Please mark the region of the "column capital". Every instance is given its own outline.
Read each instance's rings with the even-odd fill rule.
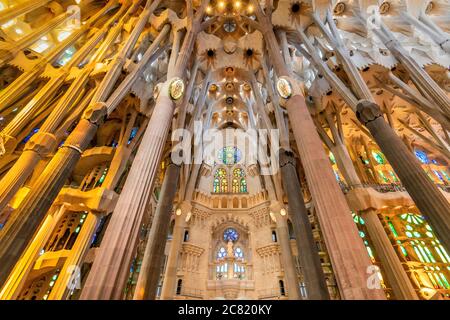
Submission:
[[[368,123],[373,121],[382,116],[382,113],[380,107],[375,103],[368,100],[360,100],[357,105],[356,107],[357,111],[356,110],[356,115],[358,119],[362,124],[367,125]]]
[[[295,168],[296,163],[295,156],[294,158],[294,153],[290,150],[285,150],[287,149],[280,148],[279,151],[279,161],[280,167],[283,167],[289,164],[294,166]]]
[[[13,152],[17,145],[17,143],[18,143],[16,138],[11,136],[4,133],[3,132],[0,136],[0,155]]]
[[[304,91],[303,84],[296,79],[288,76],[280,76],[276,82],[275,87],[277,92],[280,97],[280,106],[285,107],[286,101],[292,97],[298,95],[303,97],[305,96]]]
[[[279,223],[287,220],[287,211],[283,204],[277,201],[272,201],[269,207],[271,213],[273,214],[273,218],[275,219],[276,223]]]
[[[37,153],[41,156],[44,156],[50,153],[54,150],[57,145],[57,142],[55,137],[53,134],[45,132],[36,132],[38,133],[34,134],[26,144],[24,150],[31,150]]]
[[[85,112],[84,113],[82,118],[83,118],[89,121],[94,124],[99,125],[103,122],[104,119],[107,115],[107,107],[105,103],[103,102],[96,102],[93,104],[89,105]]]
[[[178,216],[182,216],[180,215],[186,214],[190,212],[192,208],[192,203],[191,205],[190,201],[182,201],[177,207],[177,211],[178,209],[182,212],[179,214],[176,215]]]

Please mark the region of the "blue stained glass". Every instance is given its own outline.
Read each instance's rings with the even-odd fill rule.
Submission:
[[[419,150],[415,150],[415,154],[416,156],[422,163],[427,164],[429,163],[429,160],[426,153],[423,151]]]
[[[129,139],[127,144],[130,144],[133,139],[136,135],[138,131],[139,128],[137,127],[133,127],[135,128],[132,128]]]
[[[237,232],[234,228],[227,228],[224,232],[224,241],[229,242],[227,241],[231,241],[230,240],[234,242],[237,241],[237,240],[239,236]]]
[[[38,129],[40,128],[36,128],[31,131],[33,132],[29,132],[31,133],[25,137],[22,142],[24,143],[28,142],[31,137],[40,130]]]

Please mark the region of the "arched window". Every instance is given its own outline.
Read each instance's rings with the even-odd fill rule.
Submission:
[[[225,169],[224,168],[220,168],[218,169],[217,169],[214,175],[213,190],[214,193],[224,193],[228,192],[228,186],[227,173]]]
[[[234,254],[236,258],[238,258],[242,259],[244,256],[243,250],[239,247],[238,247],[234,250]]]
[[[246,193],[247,191],[247,187],[244,170],[240,168],[235,168],[233,171],[232,189],[233,193]]]
[[[181,295],[182,287],[182,279],[179,279],[177,282],[176,295]]]
[[[285,296],[285,291],[284,284],[283,280],[279,280],[280,294],[281,296]]]
[[[225,248],[223,247],[222,247],[218,250],[217,254],[217,258],[220,259],[225,258],[227,254],[227,252]]]

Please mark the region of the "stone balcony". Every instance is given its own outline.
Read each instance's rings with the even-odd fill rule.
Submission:
[[[216,209],[247,209],[255,207],[268,201],[268,193],[264,190],[254,194],[242,193],[219,193],[211,194],[196,190],[194,193],[194,201],[206,207]]]
[[[222,296],[226,299],[236,299],[241,296],[245,296],[245,291],[250,291],[254,290],[255,286],[254,280],[225,279],[219,280],[207,280],[207,289],[215,292],[217,297]]]

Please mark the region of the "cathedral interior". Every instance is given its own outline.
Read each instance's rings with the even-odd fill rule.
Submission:
[[[443,0],[0,0],[0,300],[450,300],[450,1]]]

